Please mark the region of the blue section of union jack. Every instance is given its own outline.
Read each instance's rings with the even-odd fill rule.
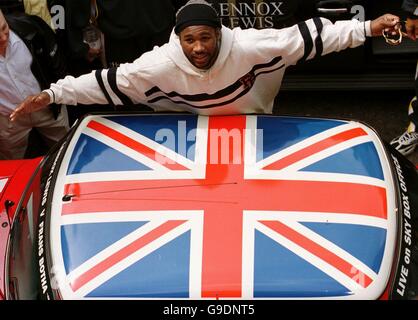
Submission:
[[[57,230],[52,236],[55,243],[60,243],[60,250],[54,250],[54,261],[62,263],[65,279],[60,288],[64,297],[165,298],[253,298],[362,296],[376,288],[381,276],[386,253],[388,232],[387,170],[382,165],[382,150],[371,130],[355,122],[264,116],[199,117],[192,115],[155,115],[147,116],[87,117],[76,133],[62,166],[67,175],[57,182],[56,190],[72,195],[72,201],[56,204],[58,213],[52,222]]]

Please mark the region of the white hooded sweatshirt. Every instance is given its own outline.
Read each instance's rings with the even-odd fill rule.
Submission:
[[[158,111],[185,111],[206,115],[214,115],[260,113],[272,113],[274,99],[280,88],[285,70],[288,66],[322,55],[362,45],[371,34],[370,21],[364,23],[356,20],[332,22],[322,18],[315,18],[284,29],[230,29],[222,26],[222,38],[220,52],[214,65],[209,70],[202,70],[194,67],[183,53],[178,36],[173,32],[168,43],[142,55],[132,63],[123,64],[118,68],[99,70],[76,78],[68,76],[54,84],[47,91],[54,102],[68,105],[85,104],[144,104]]]

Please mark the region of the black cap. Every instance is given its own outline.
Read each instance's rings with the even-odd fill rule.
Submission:
[[[210,6],[210,4],[203,2],[197,2],[193,3],[189,1],[190,2],[181,8],[178,12],[176,18],[175,33],[178,34],[188,26],[200,25],[204,25],[211,26],[215,28],[221,28],[221,22],[215,9]]]

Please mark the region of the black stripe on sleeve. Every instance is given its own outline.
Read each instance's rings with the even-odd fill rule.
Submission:
[[[114,104],[110,96],[105,87],[102,77],[102,70],[96,70],[95,75],[98,83],[107,100],[110,105],[114,106]]]
[[[304,42],[304,56],[297,62],[300,63],[305,62],[310,54],[313,48],[313,41],[307,25],[305,21],[298,23],[299,30],[303,38]]]
[[[55,93],[50,87],[49,89],[43,90],[46,91],[51,92],[50,98],[52,98],[52,102],[50,103],[55,103],[56,100]]]
[[[117,86],[117,82],[116,78],[117,68],[110,68],[108,72],[107,78],[110,86],[111,88],[114,92],[117,95],[124,105],[133,105],[133,103],[131,99],[128,96],[121,92]]]
[[[315,44],[316,52],[315,58],[322,56],[323,50],[323,43],[321,35],[323,28],[323,24],[320,18],[319,17],[315,17],[313,20],[317,30],[318,35],[317,36],[315,40]]]

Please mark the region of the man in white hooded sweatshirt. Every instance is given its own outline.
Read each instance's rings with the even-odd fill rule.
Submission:
[[[31,112],[45,107],[52,102],[66,105],[89,104],[103,104],[120,105],[143,104],[157,111],[185,111],[206,115],[214,115],[260,113],[272,113],[274,99],[280,88],[286,67],[326,54],[362,45],[368,36],[380,36],[383,30],[394,32],[398,25],[399,17],[390,14],[386,14],[372,21],[361,22],[356,20],[339,21],[334,24],[323,18],[315,18],[284,29],[230,29],[222,26],[216,11],[204,0],[191,0],[177,12],[176,25],[168,43],[142,55],[132,63],[122,64],[121,67],[95,71],[77,78],[67,76],[38,95],[28,97],[15,111],[11,116],[12,121],[20,114]]]

